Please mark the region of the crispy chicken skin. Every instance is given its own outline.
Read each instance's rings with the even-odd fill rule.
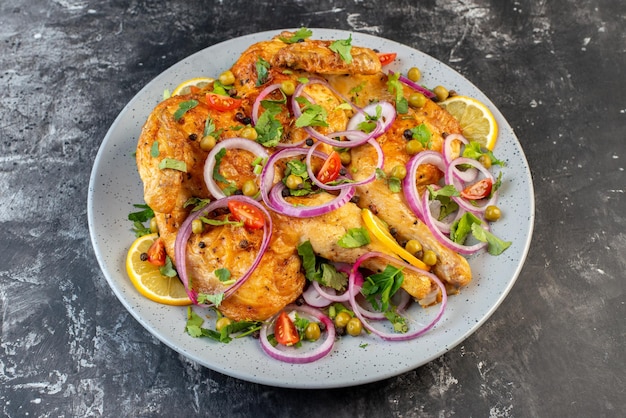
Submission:
[[[244,126],[235,119],[236,110],[221,112],[211,110],[206,104],[204,95],[200,93],[191,95],[175,96],[163,101],[152,111],[142,129],[136,149],[136,161],[140,177],[144,184],[144,200],[155,212],[170,213],[176,208],[176,203],[182,196],[183,202],[193,196],[208,196],[203,177],[204,162],[208,153],[199,147],[206,119],[210,116],[218,129],[223,129],[223,137],[231,137],[236,135],[237,131],[232,129],[233,126]],[[187,173],[177,170],[159,168],[159,164],[166,158],[185,162]],[[190,100],[198,100],[198,105],[186,112],[182,118],[177,121],[173,117],[180,104]],[[158,151],[158,157],[153,157],[155,147]]]

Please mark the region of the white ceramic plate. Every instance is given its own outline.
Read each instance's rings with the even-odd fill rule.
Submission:
[[[125,255],[134,238],[127,215],[134,210],[133,203],[143,203],[143,190],[133,156],[142,125],[152,110],[162,99],[164,90],[173,88],[182,81],[197,76],[216,76],[230,67],[242,52],[253,43],[269,39],[281,31],[262,32],[234,39],[209,47],[183,60],[162,73],[140,91],[121,112],[106,135],[98,153],[91,174],[88,199],[88,217],[91,239],[98,261],[111,288],[128,311],[153,335],[179,353],[209,368],[230,376],[263,384],[293,388],[321,388],[342,387],[382,380],[416,368],[440,356],[464,340],[486,321],[506,296],[519,274],[530,244],[534,220],[534,197],[530,173],[524,154],[512,129],[488,98],[465,78],[444,64],[416,50],[393,41],[359,33],[313,28],[313,39],[346,39],[352,33],[353,43],[386,52],[398,52],[398,58],[388,69],[406,72],[412,65],[422,69],[422,84],[431,87],[441,84],[462,94],[477,98],[491,108],[499,124],[500,134],[495,154],[507,162],[500,203],[504,217],[492,227],[497,236],[514,243],[499,257],[483,254],[470,258],[475,280],[459,295],[451,297],[444,317],[432,330],[419,339],[407,342],[385,342],[374,336],[358,338],[346,337],[339,340],[330,354],[317,362],[303,365],[286,364],[269,358],[262,350],[257,340],[245,337],[224,345],[206,339],[192,338],[185,333],[186,308],[160,305],[145,299],[134,289],[125,272]]]

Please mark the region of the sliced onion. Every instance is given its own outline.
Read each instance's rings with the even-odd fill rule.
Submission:
[[[446,169],[445,163],[441,154],[434,151],[422,151],[411,158],[406,166],[406,170],[407,174],[403,180],[402,187],[406,202],[413,212],[420,220],[424,221],[424,215],[422,212],[422,206],[420,202],[420,197],[416,186],[417,178],[417,170],[420,165],[425,164],[431,164],[435,166],[445,173]]]
[[[387,131],[396,118],[397,113],[394,106],[390,103],[386,101],[381,101],[379,102],[371,103],[355,114],[350,120],[347,125],[347,130],[358,130],[358,125],[365,121],[367,115],[375,117],[377,113],[377,108],[381,107],[381,114],[380,118],[377,122],[378,127],[381,129],[377,136]]]
[[[263,229],[264,233],[262,242],[256,257],[246,272],[233,284],[224,291],[225,298],[229,296],[237,290],[251,275],[258,265],[270,242],[272,234],[272,220],[266,209],[260,204],[254,200],[245,196],[240,196],[236,195],[223,198],[212,202],[197,212],[192,212],[183,223],[178,230],[175,242],[175,247],[176,269],[188,295],[194,304],[197,304],[197,291],[193,290],[190,285],[186,267],[186,259],[188,240],[192,233],[192,222],[197,219],[217,209],[228,207],[228,201],[240,201],[254,206],[263,212],[266,218]]]
[[[273,186],[269,195],[269,207],[274,210],[285,215],[297,218],[305,218],[319,216],[333,211],[348,203],[355,193],[355,187],[349,187],[343,188],[337,196],[333,199],[320,205],[304,206],[295,206],[286,201],[282,194],[286,186],[281,182]]]
[[[402,267],[428,277],[440,288],[442,296],[439,312],[431,322],[422,328],[405,333],[389,333],[378,329],[371,325],[368,320],[362,313],[356,300],[356,294],[350,291],[350,303],[355,314],[361,321],[364,327],[385,340],[394,341],[402,341],[416,338],[428,331],[439,321],[443,314],[447,303],[447,293],[444,285],[437,276],[431,273],[417,268],[407,263],[398,260],[386,254],[377,252],[370,252],[359,257],[353,266],[352,273],[356,272],[362,263],[369,258],[383,258],[393,263],[402,265]],[[355,282],[355,274],[351,274],[349,278],[349,286],[354,286]]]
[[[306,350],[306,347],[287,347],[279,345],[275,347],[268,341],[268,335],[272,333],[270,329],[275,322],[271,320],[266,322],[262,325],[260,332],[260,340],[261,346],[266,353],[273,358],[285,362],[297,364],[303,364],[315,361],[327,355],[333,349],[336,332],[333,322],[324,314],[320,310],[304,305],[303,306],[289,305],[284,310],[288,312],[293,311],[302,313],[314,318],[324,324],[325,329],[324,333],[326,338],[313,350]]]
[[[400,81],[409,87],[423,94],[430,99],[433,99],[436,95],[431,91],[415,83],[406,77],[402,75],[399,76],[399,81]],[[391,71],[388,73],[393,74]]]
[[[483,242],[468,246],[454,242],[443,232],[437,227],[435,220],[430,211],[426,208],[429,203],[429,197],[427,193],[425,193],[421,198],[422,207],[423,207],[424,222],[429,228],[438,241],[450,249],[464,255],[472,254],[486,247],[487,243]],[[463,209],[458,212],[463,215]]]
[[[304,301],[310,306],[318,308],[322,308],[330,305],[333,301],[325,297],[319,290],[319,283],[315,281],[312,281],[302,294]],[[318,286],[314,286],[316,283]]]
[[[442,152],[446,165],[450,164],[452,160],[460,156],[461,155],[453,155],[452,144],[455,141],[460,141],[464,145],[468,145],[469,141],[461,134],[449,134],[444,140],[442,148]]]
[[[209,153],[206,159],[204,167],[204,179],[208,190],[215,199],[220,199],[226,197],[226,196],[213,177],[213,173],[216,163],[215,157],[217,153],[223,149],[239,149],[249,151],[254,155],[268,159],[269,155],[263,146],[251,140],[238,137],[234,137],[223,140],[217,143],[213,149]]]
[[[265,99],[269,94],[281,87],[281,84],[277,83],[268,86],[262,90],[254,101],[251,113],[251,118],[255,126],[258,122],[259,116],[259,112],[261,105],[261,101]]]

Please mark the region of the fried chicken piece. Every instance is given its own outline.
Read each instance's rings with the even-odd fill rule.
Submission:
[[[470,282],[472,277],[469,264],[465,258],[441,244],[432,234],[426,225],[421,222],[408,206],[402,193],[393,193],[383,179],[379,179],[365,186],[356,187],[359,198],[359,206],[372,209],[380,218],[397,231],[398,242],[405,242],[411,239],[418,239],[424,249],[434,251],[437,255],[437,263],[433,268],[433,272],[447,284],[449,291],[453,293]],[[451,133],[461,132],[456,120],[432,101],[427,101],[425,106],[412,114],[413,118],[397,118],[391,128],[377,139],[383,149],[385,156],[384,172],[389,174],[396,165],[404,166],[410,157],[405,151],[406,141],[403,135],[404,130],[424,123],[431,132],[431,149],[441,150],[444,132]],[[376,163],[376,154],[372,147],[363,146],[352,150],[351,167],[356,169],[352,176],[357,180],[365,178],[374,170]],[[436,183],[444,175],[435,167],[429,164],[418,167],[418,186]]]
[[[207,117],[211,117],[217,130],[223,129],[222,138],[236,136],[237,131],[232,129],[233,126],[244,126],[234,118],[238,109],[223,112],[212,110],[207,106],[204,95],[200,93],[173,97],[162,102],[152,111],[142,129],[136,149],[136,161],[140,177],[144,184],[144,200],[155,212],[170,213],[176,208],[176,202],[180,200],[184,201],[193,196],[208,196],[203,174],[204,164],[208,153],[200,148],[200,141],[202,137]],[[186,172],[170,168],[160,168],[159,166],[165,158],[185,163]],[[196,99],[197,105],[185,112],[177,121],[173,115],[180,109],[181,104]]]
[[[361,215],[361,209],[355,204],[350,202],[333,211],[319,216],[308,218],[295,218],[282,215],[275,215],[277,222],[300,237],[300,243],[309,241],[315,253],[322,257],[335,262],[353,263],[361,256],[370,252],[388,253],[386,247],[375,239],[375,237],[371,237],[371,243],[357,248],[343,248],[338,243],[341,237],[345,235],[349,229],[365,227]],[[406,270],[402,287],[417,300],[427,305],[433,302],[440,288],[426,276]],[[324,193],[304,197],[291,197],[286,199],[292,204],[313,205],[322,204],[332,199],[332,195]],[[388,263],[386,260],[372,258],[365,261],[363,266],[372,271],[382,271]]]

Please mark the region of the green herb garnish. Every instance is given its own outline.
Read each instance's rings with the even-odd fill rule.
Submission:
[[[329,49],[334,52],[338,53],[341,59],[348,64],[352,63],[351,47],[352,47],[351,43],[352,39],[351,34],[350,34],[349,38],[344,40],[339,40],[335,41],[330,44]]]
[[[366,228],[362,227],[360,228],[352,228],[347,231],[347,233],[340,238],[337,243],[340,247],[345,248],[357,248],[369,244],[371,241],[369,234]]]
[[[175,159],[169,158],[165,158],[159,162],[158,168],[162,170],[165,169],[172,169],[183,172],[187,172],[187,167],[185,162]]]
[[[187,100],[189,101],[180,102],[179,107],[176,111],[173,116],[176,121],[178,121],[183,117],[186,112],[194,108],[200,103],[196,100]]]

